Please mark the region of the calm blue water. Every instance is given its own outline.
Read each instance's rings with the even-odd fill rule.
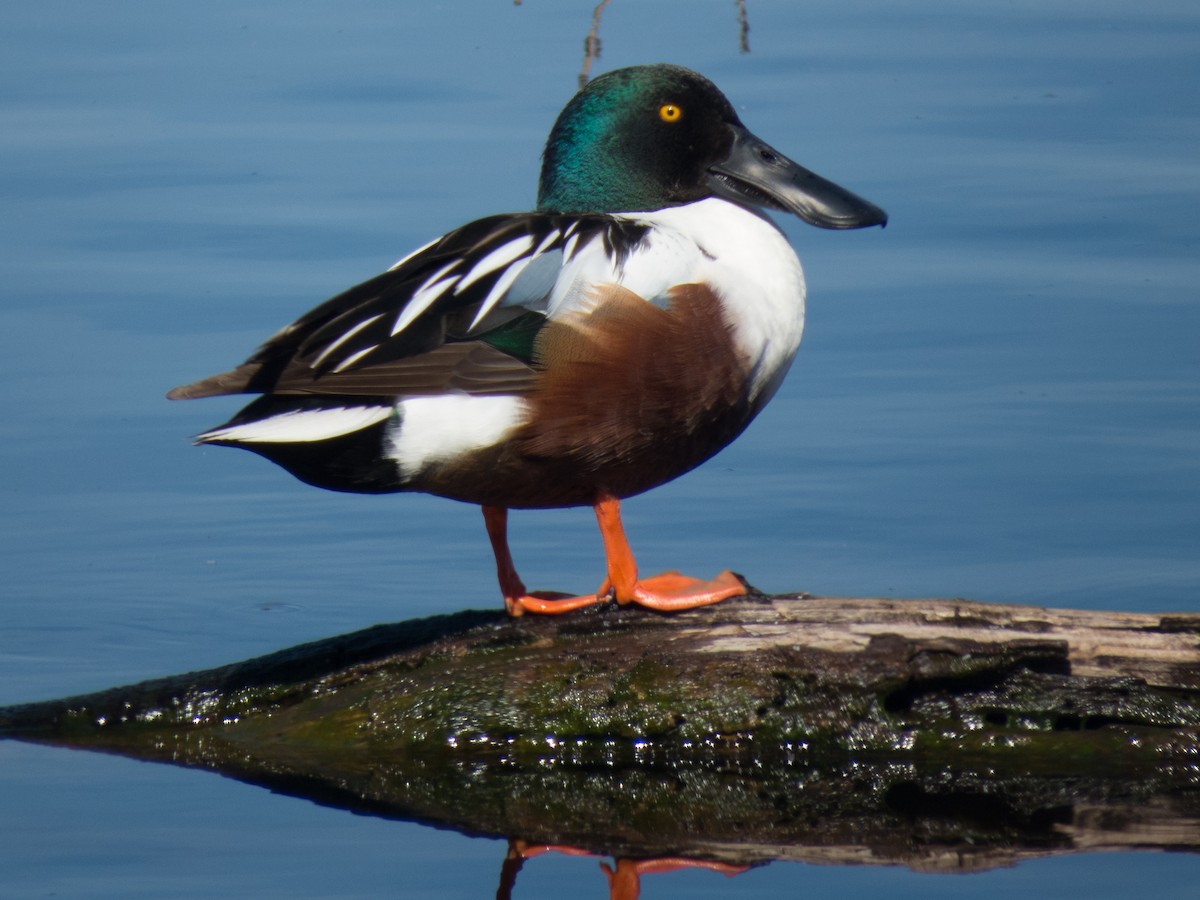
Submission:
[[[446,229],[484,214],[531,206],[542,139],[575,85],[593,2],[410,4],[383,2],[46,3],[0,5],[0,227],[0,704],[58,696],[239,659],[372,624],[499,602],[478,510],[429,497],[347,497],[308,489],[250,454],[191,448],[186,437],[232,413],[238,400],[168,404],[165,389],[236,363],[278,326]],[[750,54],[740,53],[733,3],[615,1],[605,14],[598,70],[665,59],[701,69],[727,91],[750,126],[783,151],[889,209],[888,230],[834,234],[783,221],[807,265],[811,309],[804,347],[783,392],[744,438],[701,470],[625,506],[641,566],[709,573],[728,564],[765,590],[857,595],[958,595],[997,601],[1143,611],[1200,610],[1200,164],[1200,9],[1192,2],[750,2]],[[211,776],[93,755],[0,743],[0,896],[487,896],[494,892],[503,845],[340,813]],[[643,896],[935,895],[1124,897],[1152,883],[1158,896],[1194,896],[1200,861],[1194,856],[1089,854],[954,880],[887,870],[772,865],[729,880],[707,872],[651,876]],[[513,553],[531,585],[584,591],[601,577],[600,543],[587,510],[515,514]],[[525,866],[518,891],[535,897],[583,885],[604,896],[595,861],[544,857]]]

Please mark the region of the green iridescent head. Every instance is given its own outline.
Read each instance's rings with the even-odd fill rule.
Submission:
[[[727,154],[733,140],[729,125],[741,125],[730,103],[712,83],[692,71],[672,65],[648,65],[621,69],[599,76],[573,97],[560,115],[550,135],[544,152],[538,204],[540,210],[575,213],[645,210],[697,200],[710,193],[703,183],[708,166]]]
[[[857,228],[887,223],[886,212],[796,164],[747,130],[721,91],[703,76],[679,66],[659,64],[624,68],[599,76],[573,97],[557,119],[546,144],[539,186],[538,210],[559,213],[603,213],[648,211],[718,196],[739,204],[785,210],[823,228]]]

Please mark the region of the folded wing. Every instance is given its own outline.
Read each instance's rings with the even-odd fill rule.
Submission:
[[[554,308],[570,303],[574,283],[589,281],[589,270],[607,270],[616,279],[625,260],[644,238],[645,227],[609,216],[557,216],[532,213],[491,217],[464,226],[419,249],[387,271],[327,301],[268,339],[246,362],[236,368],[171,390],[170,399],[187,399],[228,394],[259,393],[280,395],[417,396],[446,393],[517,394],[529,388],[535,377],[533,342]]]

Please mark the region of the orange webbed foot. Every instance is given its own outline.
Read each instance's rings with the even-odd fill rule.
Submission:
[[[619,500],[612,495],[601,495],[596,501],[594,509],[605,547],[608,572],[606,586],[610,586],[617,602],[623,605],[633,603],[660,611],[681,611],[707,605],[747,593],[739,577],[727,570],[708,581],[685,576],[676,571],[670,571],[643,579],[638,578],[637,565],[629,546],[621,521]]]
[[[734,597],[746,594],[746,587],[738,577],[729,570],[725,570],[709,581],[685,576],[676,571],[671,571],[635,581],[627,597],[617,596],[618,603],[633,603],[660,611],[680,611],[713,604]]]
[[[694,578],[670,571],[643,579],[638,579],[637,566],[621,524],[619,502],[615,496],[601,494],[595,502],[594,509],[605,547],[607,578],[595,594],[576,596],[555,592],[539,591],[529,592],[517,573],[507,544],[507,509],[483,506],[483,514],[496,561],[498,579],[508,614],[515,617],[526,613],[545,614],[560,614],[613,600],[622,605],[637,604],[647,608],[665,612],[682,611],[712,604],[747,593],[746,586],[735,574],[727,570],[708,580]]]
[[[520,616],[527,612],[538,614],[560,614],[570,612],[591,605],[607,602],[609,598],[603,594],[575,596],[565,593],[545,591],[522,592],[514,596],[505,595],[505,607],[509,615],[515,617]]]

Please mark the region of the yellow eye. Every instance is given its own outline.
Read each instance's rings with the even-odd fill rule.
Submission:
[[[677,122],[682,117],[682,111],[680,107],[674,104],[667,103],[661,106],[659,110],[659,116],[664,122],[671,123]]]

